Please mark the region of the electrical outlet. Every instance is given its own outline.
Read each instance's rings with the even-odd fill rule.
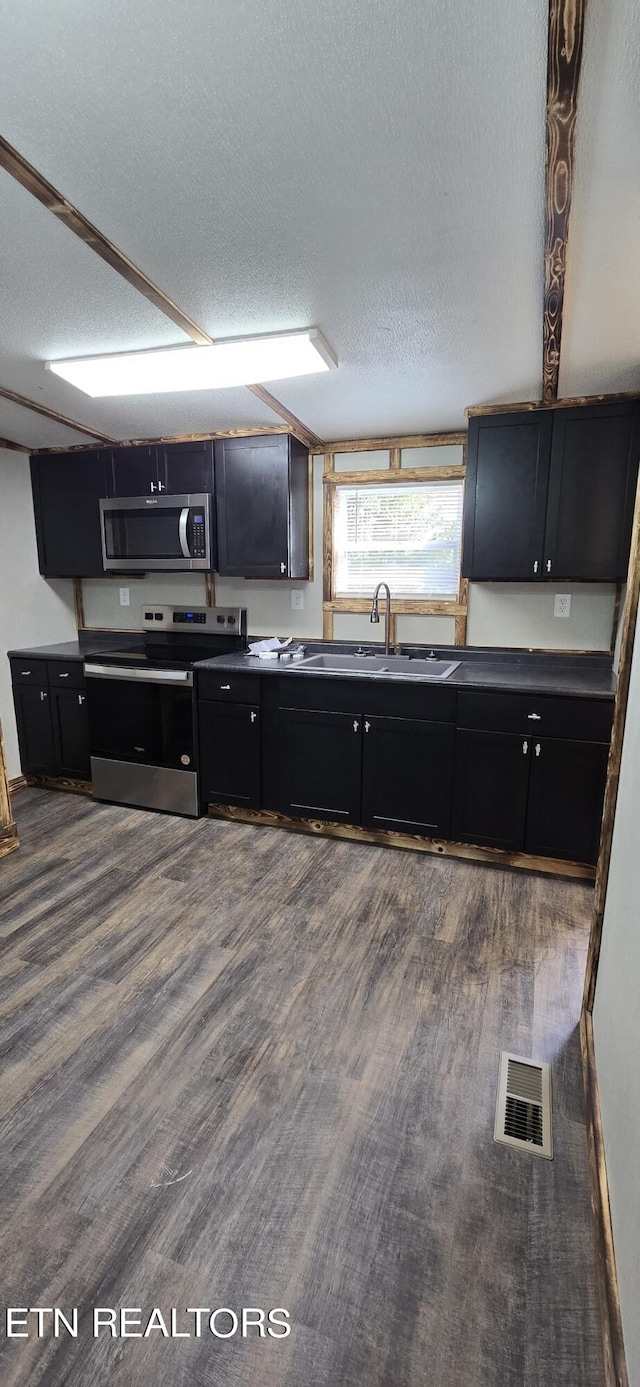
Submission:
[[[291,589],[291,608],[294,610],[304,610],[304,591],[301,589]]]
[[[130,604],[130,591],[129,587],[120,587],[119,594],[120,605],[127,608]]]
[[[571,595],[567,594],[556,594],[554,601],[554,618],[569,618],[571,607]]]

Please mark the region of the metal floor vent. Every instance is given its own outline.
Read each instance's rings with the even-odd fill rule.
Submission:
[[[495,1141],[552,1160],[551,1093],[550,1065],[501,1051],[494,1135]]]

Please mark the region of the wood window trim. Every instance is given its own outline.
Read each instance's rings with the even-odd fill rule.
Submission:
[[[466,473],[466,433],[414,435],[403,438],[358,440],[333,444],[323,457],[323,640],[334,639],[334,617],[335,613],[354,614],[368,614],[372,603],[369,598],[336,596],[334,588],[334,514],[338,486],[371,485],[459,479],[464,480]],[[393,598],[390,624],[390,639],[393,644],[396,639],[396,619],[397,615],[448,616],[454,619],[454,645],[461,646],[466,644],[469,580],[460,577],[457,597],[451,599]],[[463,464],[436,468],[422,467],[418,468],[402,467],[402,450],[432,446],[463,446]],[[341,472],[335,470],[335,453],[388,451],[389,455],[389,468],[369,471]]]

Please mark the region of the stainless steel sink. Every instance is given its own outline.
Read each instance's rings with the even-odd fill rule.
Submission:
[[[442,680],[447,678],[460,666],[460,661],[412,658],[390,655],[388,657],[329,654],[325,653],[306,657],[298,662],[298,666],[320,673],[333,674],[386,675],[391,678],[423,680]]]

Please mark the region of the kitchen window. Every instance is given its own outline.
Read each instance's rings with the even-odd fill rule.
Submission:
[[[370,597],[378,581],[387,582],[394,597],[423,600],[456,601],[459,592],[462,524],[463,480],[428,480],[408,483],[337,485],[333,517],[333,582],[335,598]]]

